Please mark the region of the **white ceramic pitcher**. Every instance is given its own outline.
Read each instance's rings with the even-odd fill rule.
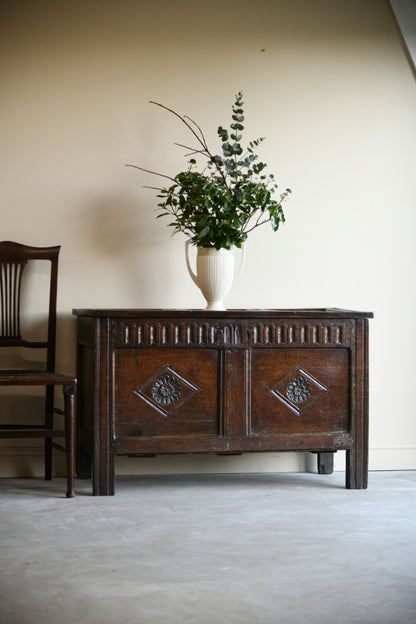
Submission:
[[[237,268],[235,262],[234,249],[229,250],[223,249],[218,250],[214,248],[197,247],[196,270],[196,275],[191,268],[189,256],[189,245],[193,243],[186,240],[185,247],[186,263],[190,275],[194,282],[200,289],[207,302],[206,310],[226,310],[223,302],[231,289],[233,282],[241,273],[244,263],[244,244],[241,250],[239,266]]]

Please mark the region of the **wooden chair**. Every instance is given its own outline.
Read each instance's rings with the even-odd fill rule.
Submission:
[[[34,247],[8,241],[0,242],[0,303],[1,307],[0,320],[0,347],[6,347],[9,354],[13,347],[23,347],[33,349],[43,349],[46,353],[44,370],[14,369],[4,369],[0,359],[0,386],[45,386],[45,418],[43,424],[33,425],[0,424],[0,438],[45,438],[45,480],[52,480],[52,449],[56,447],[66,451],[67,498],[74,496],[74,441],[75,417],[74,408],[76,388],[76,379],[59,373],[55,371],[56,314],[58,262],[60,246],[48,247]],[[42,341],[26,340],[22,337],[20,325],[21,313],[21,289],[23,273],[27,264],[34,260],[50,261],[49,313],[47,323],[47,339]],[[57,385],[62,386],[64,398],[64,410],[54,409],[54,390]],[[54,429],[54,413],[64,414],[64,429]],[[52,440],[65,436],[65,448]]]

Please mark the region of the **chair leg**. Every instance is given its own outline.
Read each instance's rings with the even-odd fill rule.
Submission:
[[[72,497],[75,495],[74,490],[74,467],[75,463],[74,459],[75,455],[75,384],[71,383],[63,386],[64,399],[65,405],[65,431],[66,453],[66,472],[67,486],[66,497]]]
[[[51,480],[52,478],[52,439],[50,438],[46,438],[48,439],[45,439],[44,447],[45,467],[45,480]]]
[[[46,389],[45,420],[45,428],[49,429],[53,429],[53,417],[54,395],[54,386],[47,386]],[[45,480],[52,480],[52,456],[53,442],[52,438],[46,438],[44,443],[45,471]]]

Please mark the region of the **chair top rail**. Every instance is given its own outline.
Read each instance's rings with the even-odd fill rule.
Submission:
[[[47,259],[51,260],[57,258],[59,254],[61,246],[60,245],[56,246],[42,247],[31,246],[11,241],[0,241],[0,260],[21,260],[22,258],[29,259]]]

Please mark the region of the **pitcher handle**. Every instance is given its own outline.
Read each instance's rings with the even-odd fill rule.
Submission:
[[[235,263],[234,274],[234,278],[236,281],[239,277],[241,273],[245,263],[245,245],[244,243],[240,249],[240,255],[239,253],[240,259],[240,263],[239,261],[238,267],[236,261]],[[238,248],[234,248],[234,258],[235,256],[235,250]]]
[[[185,243],[185,249],[186,265],[189,273],[192,279],[197,286],[198,286],[197,276],[196,276],[192,270],[190,263],[189,256],[189,250],[188,252],[189,245],[193,242],[189,240],[188,239]]]

